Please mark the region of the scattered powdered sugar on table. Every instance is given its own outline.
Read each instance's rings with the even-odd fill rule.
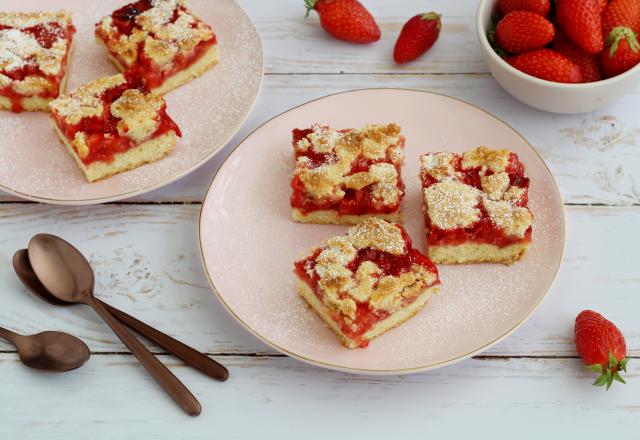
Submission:
[[[183,134],[174,152],[163,160],[94,184],[87,183],[74,161],[53,131],[48,115],[42,113],[2,114],[0,129],[3,134],[0,151],[3,160],[0,166],[0,187],[35,198],[72,203],[86,200],[115,199],[131,193],[149,190],[167,183],[203,163],[217,151],[236,133],[250,110],[257,95],[262,77],[262,56],[260,40],[250,20],[233,0],[190,0],[191,8],[211,25],[219,40],[220,63],[201,77],[167,95],[168,113],[179,125]],[[95,42],[94,23],[123,5],[121,0],[90,2],[80,0],[26,0],[18,7],[23,10],[64,9],[72,11],[74,24],[79,29],[74,39],[74,50],[70,64],[69,90],[99,77],[118,73],[107,59],[106,50]]]
[[[202,245],[207,268],[222,299],[247,326],[273,344],[297,355],[344,368],[388,370],[422,367],[464,356],[493,342],[521,323],[540,301],[554,277],[560,257],[564,226],[563,208],[552,178],[539,158],[519,136],[484,113],[446,98],[409,92],[367,91],[320,100],[277,118],[260,129],[233,153],[222,168],[204,204],[202,222]],[[408,190],[403,205],[405,225],[417,249],[425,250],[425,241],[420,184],[418,179],[419,155],[426,152],[448,150],[459,152],[483,144],[499,148],[508,147],[519,154],[531,178],[530,205],[535,216],[532,248],[522,261],[508,267],[497,265],[439,266],[442,282],[442,292],[430,299],[423,311],[400,327],[373,341],[366,350],[349,350],[341,347],[336,337],[297,295],[292,263],[326,238],[344,234],[347,227],[297,224],[291,221],[289,199],[291,192],[289,183],[294,164],[290,130],[328,119],[335,127],[356,127],[368,122],[398,122],[407,138],[406,159],[402,172]],[[419,107],[435,109],[427,115],[415,115],[402,109]],[[458,129],[461,116],[467,122],[465,130]]]

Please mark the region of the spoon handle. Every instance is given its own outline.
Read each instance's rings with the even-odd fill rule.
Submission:
[[[9,330],[4,328],[0,327],[0,337],[7,340],[8,341],[15,345],[16,344],[16,340],[21,336]]]
[[[228,371],[224,366],[200,352],[133,317],[99,300],[98,300],[107,310],[111,314],[118,320],[143,336],[144,336],[168,352],[209,376],[218,380],[225,381],[229,375]]]
[[[201,405],[197,400],[179,379],[163,364],[119,322],[115,319],[97,299],[90,297],[88,303],[131,351],[147,370],[174,400],[179,405],[190,415],[195,416],[199,415],[201,411]]]

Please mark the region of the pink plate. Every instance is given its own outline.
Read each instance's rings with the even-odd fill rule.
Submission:
[[[277,350],[307,362],[332,369],[371,374],[416,372],[449,364],[485,350],[512,332],[527,319],[543,300],[555,278],[561,263],[565,239],[565,227],[563,203],[553,176],[538,154],[522,136],[503,122],[485,111],[450,97],[419,91],[391,89],[370,89],[337,94],[313,101],[282,114],[256,130],[230,155],[212,182],[201,213],[200,234],[202,256],[213,290],[235,318],[251,332]],[[408,194],[403,205],[406,226],[417,248],[425,250],[425,241],[418,174],[420,153],[444,151],[460,152],[481,145],[511,149],[520,156],[531,179],[530,206],[534,213],[534,242],[530,251],[521,261],[510,267],[495,265],[439,266],[442,280],[442,293],[430,299],[423,311],[406,323],[375,340],[365,349],[350,350],[342,347],[335,336],[297,295],[293,272],[293,262],[324,239],[345,232],[346,227],[296,224],[290,220],[289,183],[294,161],[291,144],[291,129],[307,127],[314,122],[326,122],[338,128],[359,127],[367,123],[399,123],[406,138],[406,161],[403,172]]]
[[[191,8],[211,25],[219,40],[220,63],[201,77],[167,95],[168,111],[182,129],[183,137],[172,154],[163,160],[97,183],[89,184],[53,131],[49,117],[46,113],[28,113],[14,114],[5,111],[0,114],[0,158],[0,188],[21,197],[45,203],[75,205],[102,203],[139,195],[170,183],[194,170],[213,156],[238,131],[251,109],[260,89],[263,71],[262,42],[249,18],[233,0],[190,0]],[[95,42],[94,25],[99,19],[125,4],[129,0],[22,0],[12,4],[12,9],[23,11],[55,10],[64,9],[73,12],[73,21],[79,32],[75,36],[69,74],[69,90],[99,77],[118,73],[108,60],[106,50]]]

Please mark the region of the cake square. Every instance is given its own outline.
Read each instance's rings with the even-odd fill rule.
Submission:
[[[131,86],[122,74],[98,79],[84,85],[70,93],[55,100],[50,104],[55,130],[90,182],[94,182],[163,158],[173,150],[181,134],[179,128],[166,112],[166,104],[162,96],[151,93],[142,87]]]
[[[322,124],[314,124],[310,129],[293,129],[293,146],[296,164],[291,184],[292,190],[291,203],[293,221],[304,223],[335,224],[354,225],[367,218],[374,217],[395,221],[400,220],[400,206],[404,193],[404,184],[401,177],[401,168],[404,158],[404,138],[397,124],[377,125],[368,125],[363,128],[338,130]]]
[[[493,150],[482,146],[461,155],[447,152],[432,153],[421,156],[421,168],[420,175],[423,189],[425,222],[427,233],[428,255],[435,263],[446,264],[480,263],[485,262],[512,264],[521,258],[531,245],[533,216],[528,207],[529,180],[525,175],[525,168],[516,154],[507,150]]]
[[[412,247],[411,240],[402,226],[378,218],[367,218],[358,225],[352,227],[346,235],[327,239],[307,257],[295,263],[295,271],[299,294],[338,336],[346,348],[365,348],[371,340],[400,325],[418,313],[424,306],[431,295],[439,292],[440,282],[437,269],[427,257]]]
[[[185,0],[139,0],[117,10],[97,23],[95,31],[97,41],[105,46],[113,63],[127,78],[133,84],[143,84],[150,90],[159,94],[163,94],[180,86],[203,74],[217,64],[219,60],[216,36],[209,25],[205,23],[193,12],[189,9]]]
[[[66,11],[52,12],[20,13],[16,12],[6,13],[0,12],[0,109],[16,112],[27,111],[47,111],[50,102],[66,91],[67,68],[75,29],[72,23],[71,15]]]

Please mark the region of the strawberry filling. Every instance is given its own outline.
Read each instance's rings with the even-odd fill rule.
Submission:
[[[381,205],[374,200],[371,193],[371,185],[360,190],[345,188],[345,196],[337,201],[322,199],[315,199],[308,197],[304,184],[298,176],[293,176],[291,183],[292,192],[291,201],[291,206],[296,208],[304,214],[320,210],[334,210],[343,215],[386,214],[397,212],[400,204],[400,200],[395,204]],[[361,155],[352,162],[350,171],[347,175],[363,172],[367,172],[372,165],[378,163],[389,163],[384,159],[368,159]],[[304,156],[311,160],[309,167],[313,168],[334,160],[334,155],[318,153],[311,150],[302,153],[296,152],[295,159]],[[293,134],[293,145],[313,132],[309,129],[294,129]],[[401,178],[401,167],[395,166],[399,177],[397,187],[404,192],[404,184]]]
[[[429,216],[425,215],[425,225],[428,232],[427,245],[458,245],[466,243],[477,243],[490,244],[500,247],[505,247],[513,244],[531,242],[532,238],[532,227],[528,228],[523,237],[507,236],[491,219],[481,202],[477,207],[481,213],[480,219],[468,227],[445,230],[431,224]],[[524,165],[518,160],[517,154],[511,153],[508,165],[505,171],[509,176],[510,186],[515,186],[525,190],[521,198],[515,205],[526,207],[528,202],[529,179],[525,175]],[[462,169],[461,157],[456,157],[453,164],[455,171],[463,174],[462,182],[482,190],[480,178],[480,168]],[[423,188],[427,188],[438,181],[424,172],[421,176]],[[486,173],[487,176],[494,173],[489,169]]]
[[[67,138],[72,141],[78,132],[84,132],[89,152],[82,160],[85,165],[89,165],[94,162],[99,161],[111,163],[117,154],[123,153],[139,145],[128,137],[122,136],[118,133],[117,126],[121,119],[113,116],[110,111],[111,104],[119,98],[126,90],[132,87],[126,83],[105,91],[101,96],[104,108],[101,116],[84,118],[76,124],[68,124],[60,117],[54,114],[55,121]],[[164,104],[157,115],[158,127],[149,139],[157,138],[173,130],[180,137],[181,133],[176,123],[166,114],[166,104]]]
[[[414,264],[422,266],[437,275],[437,270],[434,264],[425,256],[411,246],[411,240],[403,228],[402,232],[408,252],[402,255],[394,255],[372,248],[368,248],[360,250],[353,261],[346,267],[355,273],[363,262],[370,261],[376,264],[381,270],[379,277],[390,276],[398,276],[402,273],[408,272]],[[346,336],[355,341],[363,348],[367,346],[369,342],[361,337],[377,323],[391,315],[388,311],[372,309],[367,302],[357,302],[356,317],[351,323],[347,323],[344,316],[337,311],[327,307],[326,311]],[[305,259],[295,262],[295,273],[311,287],[319,301],[323,302],[324,295],[318,283],[319,279],[314,270],[315,262],[321,251],[319,248],[315,253]],[[403,300],[401,307],[405,307],[416,301],[418,295]],[[440,283],[436,276],[436,280],[428,288]],[[311,277],[308,272],[314,273]]]
[[[207,51],[218,42],[214,35],[212,39],[200,43],[188,53],[179,53],[174,59],[169,69],[159,67],[155,62],[146,55],[144,41],[137,45],[137,56],[135,62],[128,64],[116,52],[111,53],[122,65],[126,66],[125,76],[130,83],[136,85],[143,85],[152,90],[161,86],[167,79],[188,68],[205,55]],[[140,0],[140,1],[127,5],[112,14],[113,26],[118,30],[114,36],[106,35],[100,27],[96,28],[96,35],[109,46],[109,41],[118,41],[122,35],[130,36],[134,29],[141,28],[136,22],[137,17],[152,7],[150,0]],[[183,5],[175,10],[170,22],[174,22],[178,19],[180,11],[188,12]],[[195,28],[198,24],[192,22],[191,26]]]
[[[36,63],[35,59],[26,59],[24,63],[21,67],[10,70],[0,70],[0,73],[14,81],[22,81],[27,77],[32,76],[41,77],[47,80],[50,86],[33,96],[49,99],[54,99],[59,96],[61,84],[65,76],[67,64],[67,59],[71,45],[71,42],[76,31],[75,27],[71,25],[64,27],[59,23],[51,22],[53,23],[40,24],[25,28],[20,28],[20,31],[34,36],[41,46],[48,49],[59,39],[64,39],[68,41],[67,50],[62,61],[60,72],[55,75],[46,74],[41,71]],[[12,111],[18,113],[24,110],[22,101],[26,96],[15,91],[11,83],[0,89],[0,95],[8,99],[11,103]],[[12,29],[12,27],[4,25],[0,25],[0,30]]]

